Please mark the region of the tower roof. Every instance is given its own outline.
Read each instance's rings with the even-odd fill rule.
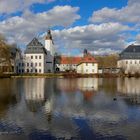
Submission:
[[[51,30],[48,30],[47,35],[45,39],[48,40],[52,40]]]

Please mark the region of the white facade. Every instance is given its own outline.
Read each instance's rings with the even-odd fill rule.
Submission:
[[[39,42],[37,38],[35,38],[28,44],[24,54],[24,58],[20,59],[16,61],[16,72],[19,73],[44,73],[53,72],[54,70],[54,47],[52,38],[51,33],[52,32],[48,31],[48,35],[46,37],[45,42],[45,46],[44,46]]]
[[[132,73],[130,74],[140,73],[140,59],[121,59],[123,60],[119,60],[117,63],[117,67],[122,69],[122,70],[125,74]]]
[[[77,67],[77,73],[86,74],[94,74],[98,73],[98,64],[96,63],[80,63]]]
[[[63,72],[71,70],[76,71],[77,67],[77,64],[56,64],[56,67],[59,68],[59,71]]]
[[[17,73],[43,73],[47,72],[46,67],[45,61],[46,57],[46,54],[25,54],[24,58],[17,61],[16,66],[17,64]]]

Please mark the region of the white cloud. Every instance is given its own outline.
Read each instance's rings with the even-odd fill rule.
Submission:
[[[0,0],[0,13],[3,14],[9,14],[19,11],[23,11],[24,9],[28,9],[32,4],[39,3],[43,3],[41,4],[45,3],[49,3],[54,1],[56,0]]]
[[[106,53],[110,53],[117,52],[124,47],[126,42],[125,41],[123,36],[121,33],[125,31],[130,29],[128,26],[122,25],[118,23],[102,23],[104,24],[95,25],[97,24],[92,24],[84,26],[78,26],[73,28],[61,30],[55,30],[53,33],[56,43],[56,44],[60,44],[59,45],[57,49],[59,50],[63,48],[63,50],[67,50],[67,52],[72,52],[70,51],[78,49],[82,51],[83,51],[84,48],[86,48],[90,51],[93,52],[93,50],[95,54]]]
[[[93,12],[92,18],[91,16],[89,20],[92,22],[116,22],[131,23],[136,23],[140,21],[140,11],[139,13],[140,5],[139,0],[129,0],[127,6],[120,8],[122,9],[111,8],[105,7],[100,10]]]
[[[52,9],[46,12],[45,12],[34,14],[29,11],[25,11],[25,12],[22,17],[16,16],[0,22],[0,31],[6,36],[12,40],[12,38],[18,43],[23,43],[23,44],[28,42],[38,33],[42,31],[44,31],[48,29],[48,27],[61,26],[68,26],[72,24],[81,17],[77,14],[77,13],[79,9],[78,7],[64,6],[57,6]]]

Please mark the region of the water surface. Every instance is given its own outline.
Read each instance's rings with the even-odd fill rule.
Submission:
[[[131,78],[115,79],[117,78],[103,79],[89,78],[63,79],[27,78],[23,79],[1,79],[0,82],[0,140],[43,140],[54,140],[58,139],[65,140],[108,140],[128,140],[140,140],[140,86],[140,79]]]

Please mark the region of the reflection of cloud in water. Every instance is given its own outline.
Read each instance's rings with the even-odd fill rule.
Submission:
[[[25,79],[25,100],[27,101],[22,100],[12,109],[8,111],[7,117],[7,121],[12,122],[23,128],[26,135],[31,134],[35,130],[53,135],[55,137],[65,137],[65,139],[69,139],[72,137],[78,137],[79,133],[80,126],[74,120],[88,120],[88,127],[90,127],[94,133],[108,137],[109,136],[113,136],[119,134],[124,136],[127,135],[128,137],[130,132],[137,132],[137,134],[134,134],[136,140],[136,135],[138,135],[139,126],[140,122],[136,123],[129,121],[133,114],[128,106],[123,99],[118,97],[118,101],[113,101],[113,97],[103,92],[97,94],[98,86],[98,79],[89,78],[89,79],[83,78],[85,79],[56,79],[55,84],[52,82],[48,88],[46,83],[50,80],[35,79],[29,80],[31,79]],[[44,101],[42,105],[35,107],[38,109],[37,112],[33,112],[28,109],[27,103],[30,103],[32,107],[33,105],[40,101]],[[51,88],[59,89],[57,95]],[[51,95],[46,99],[45,95],[51,92]],[[139,119],[140,113],[136,115]],[[47,87],[48,92],[44,89]],[[67,94],[71,92],[73,94]],[[40,87],[37,86],[39,83]],[[94,88],[91,86],[94,85]],[[31,93],[32,95],[28,95]]]

